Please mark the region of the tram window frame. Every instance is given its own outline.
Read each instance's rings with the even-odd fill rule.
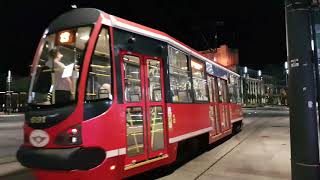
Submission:
[[[213,103],[214,98],[213,95],[212,79],[210,76],[207,76],[207,82],[209,97],[209,102],[212,103]]]
[[[210,101],[210,103],[218,103],[219,101],[219,91],[218,82],[218,78],[217,76],[209,75],[211,76],[207,75],[207,82],[209,78],[211,82],[210,85],[212,89],[211,95],[212,93],[212,97],[211,99],[209,95]],[[208,89],[209,87],[209,82],[208,84]]]
[[[241,97],[240,82],[240,77],[238,76],[234,76],[234,83],[235,81],[234,85],[235,95],[234,93],[235,98],[234,96],[235,100],[236,98],[235,102],[231,102],[233,103],[240,104],[241,102]]]
[[[94,102],[104,101],[108,100],[113,101],[114,99],[114,82],[113,77],[114,79],[113,64],[113,58],[112,43],[111,32],[111,27],[105,25],[101,26],[101,27],[97,36],[95,39],[95,42],[94,47],[91,54],[88,70],[86,77],[86,82],[84,98],[85,103],[89,103]],[[109,94],[113,97],[110,99],[109,97],[93,99],[87,99],[86,92],[87,94],[87,89],[88,81],[90,70],[90,65],[92,64],[93,58],[98,42],[100,36],[99,36],[103,30],[104,28],[108,34],[105,34],[109,36],[109,50],[110,68],[110,80],[111,78],[110,84],[110,88],[111,90]],[[107,37],[106,35],[105,37]]]
[[[229,80],[227,84],[228,88],[228,92],[229,100],[230,103],[238,103],[239,92],[238,91],[238,79],[239,79],[238,77],[233,75],[229,75]]]
[[[207,74],[206,70],[206,66],[205,62],[193,56],[190,56],[190,66],[191,70],[192,86],[193,99],[195,103],[208,103],[210,101],[208,85]],[[206,96],[206,100],[200,100],[196,98],[195,87],[194,78],[195,80],[194,72],[194,68],[192,66],[192,62],[194,62],[202,65],[202,69],[203,77],[200,78],[205,81],[205,86],[204,84]]]
[[[73,100],[63,105],[64,106],[72,105],[77,103],[79,99],[80,83],[82,79],[82,75],[84,62],[85,57],[88,50],[89,40],[88,40],[83,50],[83,53],[78,57],[79,61],[78,64],[80,68],[79,71],[79,77],[75,83],[76,85],[75,89],[76,88],[74,96],[75,96]],[[72,26],[61,29],[54,31],[49,31],[49,33],[45,36],[49,36],[68,29],[76,29],[88,27],[90,30],[89,36],[91,39],[95,26],[93,25],[82,25],[78,26]],[[54,104],[46,105],[30,103],[28,99],[28,105],[33,109],[48,109],[52,108],[61,107],[61,104]],[[40,54],[40,58],[39,61],[41,58],[41,54],[43,53],[43,49],[41,49],[38,53]],[[41,45],[45,45],[46,42],[39,42],[44,44]],[[30,81],[31,82],[33,77],[32,76]],[[37,68],[34,70],[37,71]]]
[[[219,94],[218,79],[220,79],[216,76],[213,77],[214,80],[214,84],[213,85],[215,89],[214,97],[212,98],[214,98],[213,101],[215,103],[219,103]]]
[[[228,87],[228,80],[223,78],[217,78],[218,83],[217,81],[218,95],[218,102],[221,103],[229,103],[230,101],[229,102]],[[222,87],[223,89],[222,83],[220,82],[224,81],[225,83],[225,93],[223,93]],[[220,93],[220,89],[221,91],[221,96]],[[220,87],[219,86],[220,83]],[[221,89],[219,88],[221,87]]]
[[[230,99],[228,85],[228,80],[225,80],[226,85],[225,88],[225,101],[226,99],[225,103],[230,103]]]
[[[123,75],[123,96],[124,102],[129,103],[138,103],[142,102],[144,98],[143,91],[144,86],[142,82],[142,76],[144,76],[142,68],[143,64],[142,62],[143,58],[142,56],[135,54],[123,54],[122,58],[123,68],[125,69],[122,69]],[[127,70],[126,69],[128,68],[125,64],[133,66],[138,66],[138,73],[139,77],[134,79],[139,80],[139,86],[129,86],[127,85],[127,81],[128,79],[126,77]],[[138,94],[136,92],[132,94],[129,94],[128,91],[132,91],[128,89],[128,87],[131,88],[135,87],[139,87]],[[139,59],[138,60],[138,64],[135,64],[135,62],[129,62],[131,61],[126,62],[125,59],[126,58],[129,60],[130,57]],[[137,100],[132,100],[135,99]]]
[[[192,83],[192,78],[190,66],[190,55],[180,50],[175,47],[169,45],[168,48],[168,67],[169,81],[170,101],[171,103],[182,104],[192,104],[193,102]],[[171,92],[171,86],[178,86],[176,85],[172,85],[171,82],[173,77],[174,77],[173,73],[171,73],[172,69],[179,69],[176,67],[171,65],[172,61],[171,54],[169,53],[173,53],[170,51],[175,51],[175,55],[176,54],[180,53],[184,55],[186,62],[186,64],[187,70],[183,70],[186,72],[184,72],[187,77],[186,77],[188,80],[189,88],[185,88],[185,90],[179,92],[185,92],[186,94],[187,100],[185,101],[174,100],[174,93]]]
[[[242,100],[241,100],[243,96],[241,89],[241,83],[242,85],[241,79],[242,78],[238,76],[237,79],[238,83],[237,81],[237,90],[239,94],[238,93],[237,104],[241,104],[242,102]]]

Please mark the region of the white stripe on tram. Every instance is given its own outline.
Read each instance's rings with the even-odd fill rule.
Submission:
[[[118,149],[107,151],[106,152],[106,158],[116,157],[117,156],[121,155],[126,154],[126,148],[120,148],[122,149]]]
[[[239,117],[241,118],[232,119],[231,122],[232,123],[242,120],[243,120],[243,117]]]
[[[210,127],[207,127],[209,128],[202,129],[189,133],[185,134],[172,138],[169,139],[169,143],[174,143],[188,138],[204,133],[211,131],[214,128]]]

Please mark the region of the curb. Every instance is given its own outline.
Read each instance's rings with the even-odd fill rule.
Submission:
[[[23,122],[25,119],[24,114],[14,114],[6,115],[0,114],[0,123],[7,122]]]
[[[18,116],[24,115],[24,113],[12,113],[10,114],[0,113],[0,117],[5,117]]]
[[[10,122],[4,121],[6,122],[1,122],[1,119],[0,121],[0,130],[8,130],[17,129],[22,131],[23,125],[24,127],[24,122],[16,121]],[[0,165],[1,163],[1,157],[0,159]]]
[[[23,167],[19,162],[15,161],[11,162],[0,164],[0,178],[3,177],[9,176],[12,175],[19,173],[24,172],[28,170],[28,168]]]
[[[17,161],[15,156],[8,156],[4,157],[1,157],[0,160],[0,165],[13,162],[17,162]]]

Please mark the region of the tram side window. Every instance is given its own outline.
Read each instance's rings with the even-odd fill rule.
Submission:
[[[234,99],[235,99],[234,103],[241,103],[241,99],[240,92],[241,94],[240,89],[240,78],[238,77],[234,77],[234,93],[235,91],[234,95]]]
[[[208,97],[207,82],[205,75],[205,64],[199,60],[193,58],[191,59],[192,77],[193,85],[194,97],[196,101],[208,101]]]
[[[239,94],[238,92],[237,85],[238,78],[234,76],[230,75],[230,79],[229,77],[230,80],[228,84],[228,89],[230,101],[232,103],[237,103],[238,98]]]
[[[169,62],[170,84],[170,89],[172,100],[172,102],[192,102],[191,93],[191,82],[190,71],[188,67],[188,60],[187,55],[180,51],[174,48],[169,46],[168,50],[169,52]]]
[[[128,102],[140,102],[142,98],[141,89],[140,64],[140,58],[135,56],[127,55],[126,54],[123,58],[124,64],[123,69],[124,67],[125,83],[125,90],[124,94],[125,96],[125,100]]]
[[[236,80],[237,82],[237,89],[236,87],[237,91],[237,103],[241,104],[241,99],[242,95],[241,90],[241,80],[238,76]]]
[[[112,90],[111,79],[111,69],[110,48],[109,33],[107,29],[103,28],[100,33],[98,38],[94,52],[92,56],[92,57],[87,80],[86,93],[86,100],[90,100],[107,99],[112,100],[112,93],[111,88]]]
[[[227,93],[226,80],[225,80],[218,78],[218,90],[219,98],[219,102],[228,102],[228,97]]]

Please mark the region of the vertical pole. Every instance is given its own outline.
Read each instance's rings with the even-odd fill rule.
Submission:
[[[6,98],[9,98],[7,99],[6,100],[6,108],[8,113],[11,114],[12,110],[11,95],[12,95],[11,90],[11,86],[10,88],[12,79],[11,75],[11,71],[9,69],[7,79],[7,89]]]
[[[288,79],[288,76],[286,71],[285,74],[285,82],[286,88],[288,85],[288,81],[287,83]]]
[[[286,12],[287,47],[288,61],[290,72],[288,81],[289,87],[290,124],[291,157],[292,180],[299,180],[303,179],[307,180],[320,180],[319,155],[319,147],[317,123],[316,94],[314,66],[312,60],[311,34],[310,13],[310,0],[285,0]]]
[[[316,19],[319,18],[319,8],[315,8],[311,10],[313,11],[312,12],[310,16],[312,18],[310,18],[312,34],[313,44],[313,60],[315,71],[316,87],[317,91],[316,96],[318,104],[318,112],[320,112],[320,104],[319,106],[320,98],[320,94],[319,69],[318,51],[318,40],[317,38],[315,25],[316,23]]]

